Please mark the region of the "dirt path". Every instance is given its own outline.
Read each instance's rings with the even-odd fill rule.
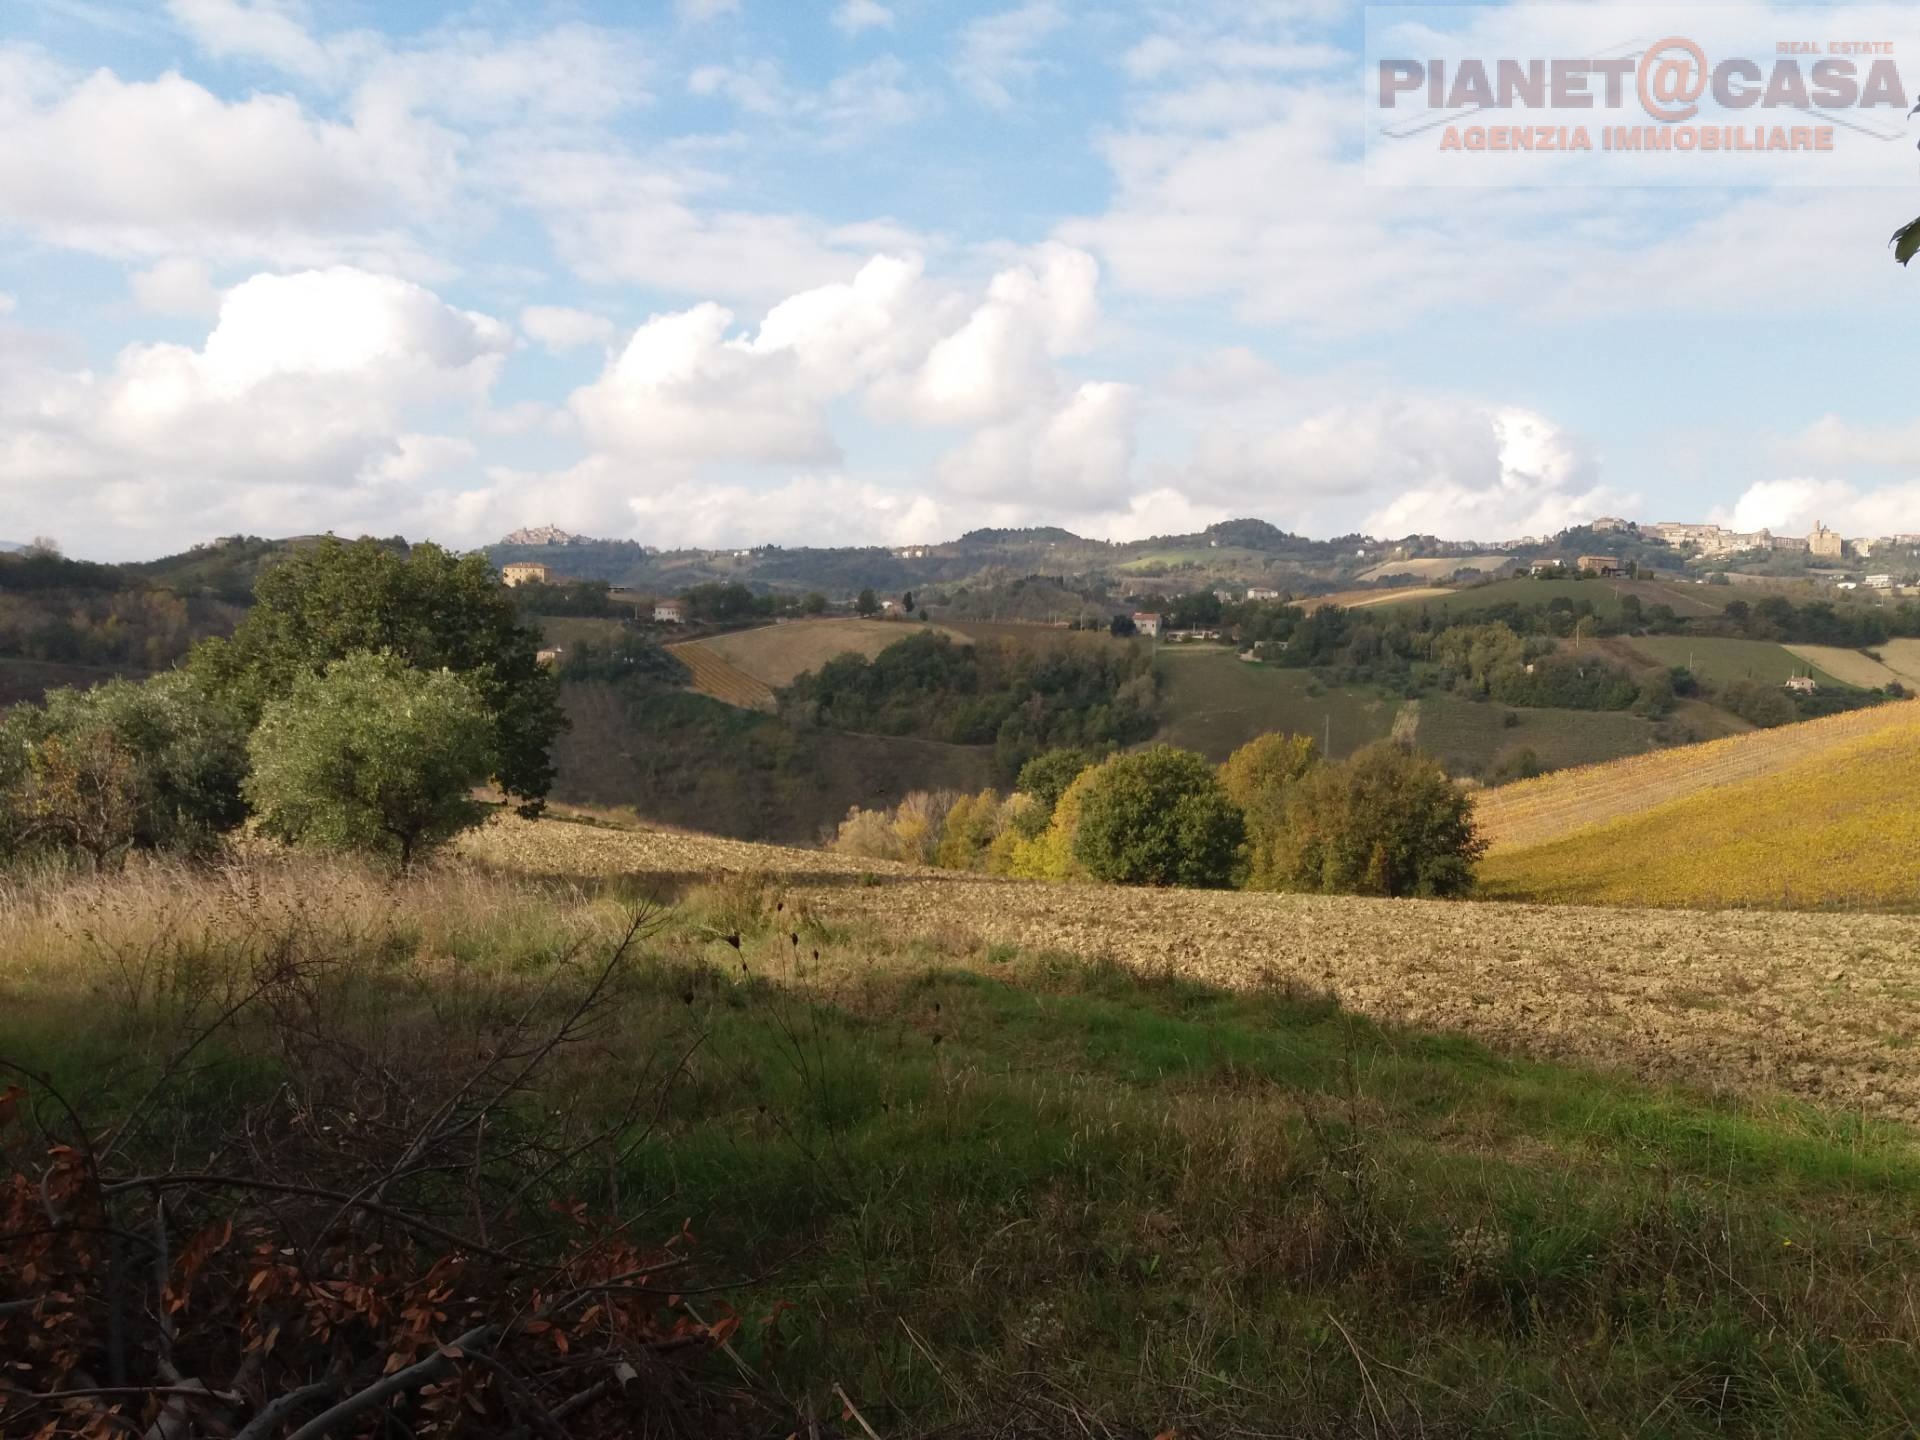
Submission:
[[[504,821],[464,843],[472,855],[539,874],[657,876],[663,889],[719,872],[764,873],[821,918],[866,918],[907,936],[934,935],[1065,951],[1230,986],[1288,983],[1332,993],[1355,1012],[1426,1028],[1464,1032],[1515,1053],[1578,1061],[1711,1088],[1778,1092],[1915,1122],[1920,1112],[1920,920],[1888,916],[1664,911],[1350,899],[1044,885],[852,860],[830,854],[679,835]]]

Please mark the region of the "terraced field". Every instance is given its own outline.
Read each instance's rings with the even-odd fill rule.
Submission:
[[[718,875],[762,876],[799,924],[872,919],[896,935],[925,937],[945,952],[991,956],[996,945],[1120,963],[1148,976],[1177,976],[1232,988],[1331,992],[1347,1008],[1375,1017],[1474,1035],[1511,1052],[1583,1062],[1707,1087],[1778,1092],[1920,1120],[1919,922],[1899,916],[1641,911],[1486,903],[1393,901],[1062,885],[997,879],[705,837],[501,819],[461,842],[464,853],[504,868],[581,880],[615,875],[670,894]]]
[[[749,709],[772,711],[776,704],[773,688],[732,663],[715,650],[713,640],[674,643],[666,648],[686,665],[690,673],[690,689],[727,704]]]

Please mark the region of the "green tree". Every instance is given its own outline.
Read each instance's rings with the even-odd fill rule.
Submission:
[[[1033,757],[1019,769],[1015,787],[1017,793],[1027,796],[1031,803],[1017,813],[1011,823],[1029,838],[1036,836],[1048,826],[1060,798],[1071,784],[1085,771],[1098,763],[1098,756],[1089,749],[1073,747],[1049,750]]]
[[[1292,839],[1287,880],[1291,887],[1321,892],[1392,896],[1454,896],[1472,888],[1475,866],[1487,847],[1474,830],[1471,799],[1452,784],[1437,762],[1387,741],[1360,750],[1345,763],[1319,765],[1292,790],[1286,812]]]
[[[1283,889],[1289,862],[1288,796],[1293,786],[1314,768],[1319,758],[1316,744],[1307,736],[1271,733],[1256,738],[1236,750],[1220,768],[1220,779],[1227,796],[1240,808],[1245,818],[1248,852],[1247,887],[1265,890]]]
[[[859,592],[856,602],[856,612],[862,616],[871,616],[879,610],[879,602],[872,587],[866,587]]]
[[[425,672],[410,668],[398,655],[362,653],[331,663],[321,675],[300,675],[288,697],[269,702],[249,744],[253,769],[244,787],[265,832],[294,844],[389,854],[405,869],[425,851],[485,819],[488,807],[471,797],[473,788],[487,779],[494,762],[495,724],[477,685],[449,670]]]
[[[170,672],[141,683],[118,679],[87,690],[63,689],[51,691],[40,705],[16,705],[0,719],[0,848],[67,848],[83,850],[101,862],[113,851],[129,848],[197,850],[244,820],[245,729],[237,716],[188,673]]]
[[[248,724],[258,722],[268,704],[291,694],[296,684],[355,652],[384,652],[423,671],[450,670],[468,680],[495,727],[496,781],[528,814],[537,811],[554,778],[549,748],[567,722],[559,706],[559,679],[538,661],[539,633],[523,624],[512,596],[481,552],[458,556],[429,543],[405,551],[369,540],[348,543],[329,537],[263,572],[256,586],[256,602],[230,641],[205,641],[193,652],[192,667],[234,703]]]
[[[825,596],[817,591],[810,591],[802,599],[799,606],[801,613],[811,616],[816,616],[825,613],[828,607],[828,603]]]
[[[1082,798],[1073,845],[1074,858],[1096,879],[1127,884],[1221,887],[1231,884],[1246,831],[1241,813],[1227,796],[1212,766],[1199,754],[1159,744],[1137,753],[1115,756],[1093,771]]]

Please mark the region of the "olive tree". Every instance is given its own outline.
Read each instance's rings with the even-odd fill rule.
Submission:
[[[418,671],[391,653],[360,653],[332,663],[319,675],[301,675],[286,698],[268,703],[249,744],[253,770],[244,787],[265,832],[294,844],[386,854],[408,868],[423,853],[482,821],[489,811],[471,792],[490,775],[495,757],[495,720],[474,683],[448,670]]]

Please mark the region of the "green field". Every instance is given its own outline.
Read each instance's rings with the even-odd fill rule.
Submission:
[[[546,645],[570,649],[586,642],[605,648],[617,642],[629,630],[624,621],[614,618],[588,617],[562,617],[540,616],[536,621]]]
[[[1716,637],[1648,636],[1633,638],[1626,643],[1655,662],[1670,666],[1685,666],[1700,679],[1716,687],[1743,680],[1755,680],[1769,684],[1783,684],[1790,676],[1807,674],[1812,668],[1813,677],[1822,687],[1847,688],[1838,679],[1796,657],[1782,645],[1769,641]]]
[[[1485,777],[1499,764],[1530,749],[1543,769],[1556,769],[1601,762],[1660,748],[1661,723],[1620,711],[1584,711],[1553,709],[1514,709],[1492,702],[1475,702],[1445,694],[1420,699],[1413,734],[1416,747],[1440,759],[1450,774]],[[1509,728],[1505,716],[1516,715],[1520,723]]]
[[[1438,616],[1463,619],[1476,612],[1503,604],[1544,605],[1558,598],[1590,602],[1597,614],[1611,618],[1620,614],[1622,596],[1635,594],[1646,607],[1665,603],[1683,617],[1715,614],[1731,591],[1715,597],[1706,593],[1709,588],[1677,585],[1659,581],[1544,579],[1522,577],[1464,589],[1447,598],[1385,602],[1373,608],[1384,610],[1425,606]]]
[[[1230,648],[1210,646],[1167,646],[1160,649],[1164,722],[1158,739],[1202,753],[1217,762],[1251,739],[1274,730],[1307,734],[1339,757],[1390,734],[1400,702],[1363,689],[1327,688],[1309,672],[1241,662]]]

